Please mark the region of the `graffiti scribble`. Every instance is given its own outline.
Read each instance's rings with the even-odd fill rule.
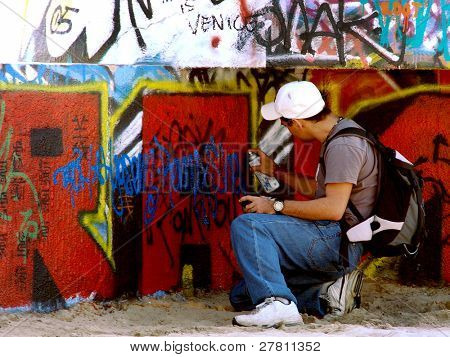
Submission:
[[[40,204],[38,192],[27,174],[21,171],[22,166],[21,157],[15,150],[9,159],[10,154],[11,142],[13,135],[13,128],[9,127],[7,131],[3,142],[0,148],[1,175],[0,178],[0,221],[9,222],[13,222],[13,216],[8,213],[8,193],[11,187],[16,187],[11,196],[14,202],[23,199],[23,191],[18,191],[19,182],[28,187],[32,194],[33,200],[33,207],[19,212],[21,216],[20,227],[16,233],[18,250],[18,255],[22,257],[25,261],[28,255],[28,250],[27,246],[29,241],[37,239],[41,235],[46,232],[44,220]],[[5,101],[0,100],[0,135],[2,132],[6,109]],[[31,218],[37,215],[37,220]]]

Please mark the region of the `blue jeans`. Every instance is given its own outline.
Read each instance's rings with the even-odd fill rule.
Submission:
[[[250,213],[239,216],[231,224],[231,239],[234,252],[242,272],[245,282],[237,285],[232,292],[244,305],[253,306],[272,296],[285,298],[296,303],[299,311],[308,313],[320,317],[325,316],[326,308],[319,298],[321,285],[325,282],[333,281],[356,268],[363,251],[362,243],[350,243],[348,253],[349,267],[345,268],[340,253],[341,231],[339,222],[326,220],[311,221],[299,219],[291,216]]]

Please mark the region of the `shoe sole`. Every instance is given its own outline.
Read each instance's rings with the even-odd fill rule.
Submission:
[[[352,304],[346,304],[345,309],[346,314],[350,312],[355,308],[359,308],[361,301],[361,294],[363,279],[364,275],[362,271],[356,268],[350,275],[348,279],[348,283],[346,283],[351,285],[347,286],[346,293],[346,302],[352,302]]]
[[[234,317],[232,320],[232,324],[233,326],[244,327],[256,327],[267,328],[271,328],[276,327],[274,328],[279,328],[282,326],[291,327],[289,326],[294,326],[303,325],[303,321],[296,322],[290,323],[278,323],[270,325],[243,325],[238,323]]]

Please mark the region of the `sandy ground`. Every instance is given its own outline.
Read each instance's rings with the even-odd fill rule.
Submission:
[[[232,327],[231,323],[232,317],[237,314],[229,305],[227,294],[205,294],[201,296],[186,298],[180,293],[168,295],[161,298],[121,299],[104,302],[83,302],[71,308],[46,314],[30,313],[0,313],[0,336],[232,336],[405,336],[450,336],[450,287],[408,287],[384,280],[364,280],[363,295],[362,307],[343,317],[331,321],[319,320],[303,314],[305,324],[301,326],[265,329]]]

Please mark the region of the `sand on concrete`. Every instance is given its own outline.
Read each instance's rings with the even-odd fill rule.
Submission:
[[[366,279],[363,287],[362,306],[346,316],[332,320],[320,320],[303,314],[305,324],[301,326],[273,328],[269,329],[235,327],[231,325],[232,318],[236,315],[229,303],[227,293],[205,293],[186,298],[180,293],[169,294],[159,299],[147,297],[137,298],[125,298],[101,302],[83,302],[69,309],[65,309],[45,314],[29,312],[21,313],[0,313],[0,336],[294,336],[450,336],[450,287],[423,287],[403,286],[397,283],[383,279],[372,280]]]

